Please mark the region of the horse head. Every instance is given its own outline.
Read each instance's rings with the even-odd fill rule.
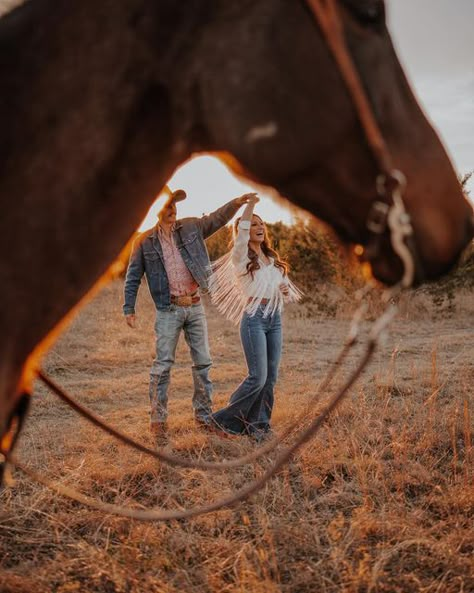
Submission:
[[[0,222],[1,277],[0,306],[0,435],[4,433],[15,403],[31,388],[36,353],[52,331],[100,277],[133,232],[158,192],[177,166],[198,151],[218,151],[230,155],[237,168],[250,178],[273,187],[287,199],[330,224],[344,241],[365,245],[369,240],[367,220],[376,196],[375,183],[379,170],[367,143],[356,110],[318,25],[305,0],[191,0],[187,2],[143,0],[31,0],[0,19],[0,196],[2,207]],[[395,165],[408,179],[405,202],[413,223],[420,260],[426,277],[434,279],[449,268],[472,234],[472,214],[446,153],[415,100],[396,57],[386,26],[383,0],[339,0],[338,9],[345,41]],[[402,269],[386,235],[375,254],[369,255],[375,276],[388,283],[397,282]]]
[[[200,65],[199,84],[202,126],[209,134],[208,143],[231,153],[248,176],[276,188],[281,195],[330,224],[345,242],[365,245],[370,239],[367,221],[372,205],[377,198],[376,181],[379,171],[365,138],[358,116],[333,57],[305,2],[254,2],[245,15],[237,18],[230,9],[203,39],[195,59]],[[457,177],[443,147],[416,101],[396,56],[385,21],[385,6],[382,0],[340,0],[339,7],[346,43],[389,151],[395,168],[403,172],[408,181],[404,199],[411,218],[425,279],[435,279],[450,268],[472,235],[472,210],[462,193]],[[372,264],[373,274],[383,282],[394,283],[400,278],[401,266],[393,252],[387,235]]]

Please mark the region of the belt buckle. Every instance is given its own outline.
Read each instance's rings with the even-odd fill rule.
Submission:
[[[190,295],[181,295],[183,296],[178,296],[176,300],[176,303],[178,306],[187,307],[192,305],[192,296]]]

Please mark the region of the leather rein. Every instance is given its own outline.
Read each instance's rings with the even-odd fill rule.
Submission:
[[[366,139],[379,171],[375,184],[378,197],[372,204],[365,224],[370,237],[366,250],[370,252],[372,258],[379,253],[382,235],[388,230],[393,251],[402,260],[403,274],[398,286],[405,288],[412,286],[416,276],[418,280],[422,280],[423,274],[415,244],[412,226],[402,198],[406,183],[404,174],[393,167],[391,155],[375,117],[357,70],[348,50],[344,35],[343,26],[337,7],[337,0],[305,0],[319,27],[335,61],[355,109]]]

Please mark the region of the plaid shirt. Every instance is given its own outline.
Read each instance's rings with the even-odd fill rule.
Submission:
[[[174,226],[168,236],[158,224],[158,235],[162,247],[164,263],[169,282],[170,294],[176,296],[189,295],[195,293],[198,289],[198,284],[194,279],[187,267],[173,238]]]

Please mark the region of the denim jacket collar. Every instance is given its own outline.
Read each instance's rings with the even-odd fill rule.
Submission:
[[[152,243],[154,248],[163,260],[163,255],[162,246],[159,237],[159,223],[157,223],[153,229],[153,231],[150,236],[152,240]],[[178,234],[180,230],[183,226],[181,221],[177,220],[174,224],[172,228],[172,233],[174,237],[178,231]],[[181,239],[180,235],[177,236]],[[179,246],[180,241],[177,245]]]

